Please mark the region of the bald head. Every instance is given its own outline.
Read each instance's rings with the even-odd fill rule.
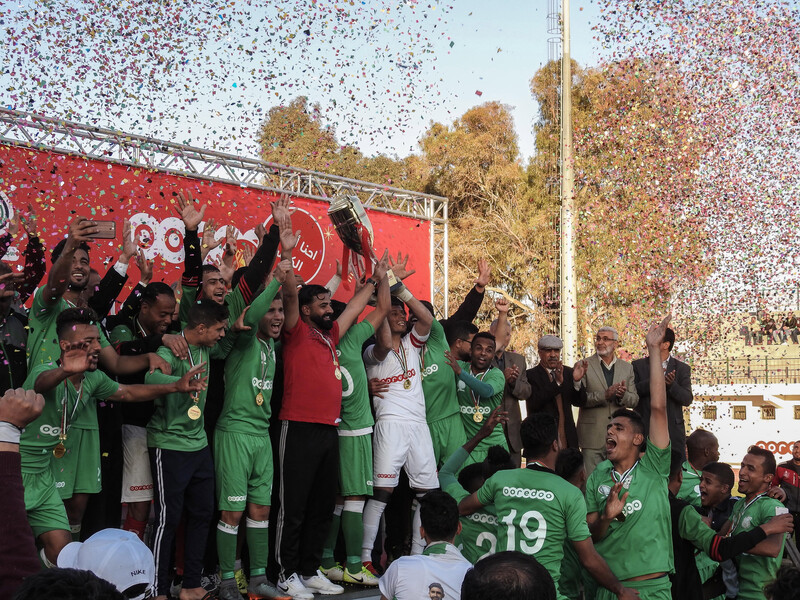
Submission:
[[[701,469],[708,463],[719,461],[719,445],[718,440],[713,433],[703,430],[698,429],[691,433],[686,440],[687,452],[687,457],[690,463],[696,468]]]

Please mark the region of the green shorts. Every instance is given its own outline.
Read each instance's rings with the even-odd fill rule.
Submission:
[[[62,458],[50,457],[53,476],[59,494],[62,499],[70,499],[74,494],[81,493],[94,494],[101,491],[101,457],[99,435],[99,431],[73,428],[69,429],[67,440],[64,442],[67,452]]]
[[[339,477],[340,495],[344,497],[355,496],[371,496],[373,492],[373,467],[372,434],[352,436],[339,435]]]
[[[218,503],[219,510],[239,512],[245,510],[247,502],[270,507],[271,501],[274,468],[271,442],[269,436],[259,436],[216,430],[214,437],[214,456]]]
[[[70,531],[69,523],[63,502],[56,488],[52,473],[49,467],[36,472],[22,472],[22,478],[24,489],[24,498],[28,521],[33,531],[35,537],[52,530],[63,530]]]
[[[466,436],[461,419],[460,413],[456,413],[452,415],[435,421],[428,424],[433,444],[436,466],[440,467],[455,451],[466,443]]]
[[[669,577],[665,575],[659,578],[641,581],[624,581],[622,582],[625,587],[636,589],[639,592],[641,600],[672,600],[671,587],[671,583]],[[598,586],[595,600],[616,600],[617,596],[609,590]]]

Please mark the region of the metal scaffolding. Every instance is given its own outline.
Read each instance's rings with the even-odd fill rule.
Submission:
[[[448,202],[447,198],[266,162],[261,160],[233,155],[147,137],[4,108],[0,108],[0,143],[84,157],[129,166],[145,168],[182,176],[233,184],[249,188],[289,194],[326,202],[338,194],[356,195],[371,210],[423,220],[431,224],[430,246],[431,300],[440,318],[448,315]]]

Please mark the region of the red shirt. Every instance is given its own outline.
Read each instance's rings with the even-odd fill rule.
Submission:
[[[339,341],[339,325],[335,322],[330,332],[323,332],[306,324],[302,319],[298,319],[297,325],[292,329],[283,329],[281,336],[284,361],[284,387],[282,405],[279,418],[283,420],[339,425],[340,420],[342,393],[341,379],[336,379],[334,362],[335,348]]]

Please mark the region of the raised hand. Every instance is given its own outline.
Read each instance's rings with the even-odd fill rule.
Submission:
[[[246,244],[242,246],[241,254],[242,252],[242,257],[246,266],[248,266],[252,260],[255,254],[255,252],[250,244]]]
[[[152,280],[153,272],[153,261],[147,259],[142,249],[139,249],[135,257],[135,262],[140,271],[140,283],[146,287]]]
[[[408,264],[409,256],[407,253],[404,258],[400,252],[399,252],[396,260],[392,261],[391,257],[388,258],[389,264],[396,278],[403,280],[416,273],[416,269],[408,269]]]
[[[97,231],[97,227],[95,223],[81,216],[77,216],[69,223],[69,231],[65,248],[66,251],[74,251],[83,243],[90,243],[94,241],[92,237]]]
[[[26,232],[29,238],[38,237],[37,222],[37,215],[31,204],[27,204],[27,212],[24,214],[18,214],[19,220],[21,225]]]
[[[488,419],[484,421],[476,436],[482,439],[484,439],[489,436],[498,424],[504,423],[508,423],[508,412],[503,410],[500,405],[493,410]]]
[[[573,370],[573,380],[577,382],[581,380],[585,374],[587,369],[588,364],[586,360],[580,360],[575,363]]]
[[[190,191],[186,190],[185,192],[179,192],[177,196],[177,211],[181,218],[187,231],[196,231],[199,225],[202,220],[207,206],[203,204],[198,210],[195,206],[195,201]]]
[[[445,351],[445,356],[447,364],[452,368],[454,372],[457,376],[461,374],[462,369],[457,360],[449,351]]]
[[[373,271],[373,276],[379,283],[387,273],[389,269],[389,262],[390,260],[388,250],[385,250],[380,260],[376,264]]]
[[[263,239],[267,232],[265,227],[261,222],[255,227],[254,232],[257,238],[259,247],[262,243]]]
[[[82,373],[88,370],[91,366],[91,359],[89,353],[89,342],[78,342],[68,343],[63,349],[63,354],[61,360],[61,367],[65,373],[72,375]]]
[[[659,324],[651,326],[646,337],[646,341],[648,349],[653,349],[658,350],[660,345],[664,340],[665,332],[671,318],[671,314],[667,314]]]
[[[488,262],[484,257],[478,260],[478,274],[474,282],[479,292],[484,292],[485,286],[489,283],[491,275],[491,269]]]
[[[16,294],[16,285],[22,282],[24,277],[23,273],[14,272],[11,272],[0,275],[0,299],[12,297]]]
[[[216,232],[216,225],[214,219],[209,219],[205,224],[202,235],[201,252],[201,260],[205,260],[205,257],[213,250],[220,246],[223,240],[217,240],[215,236]]]
[[[138,250],[138,243],[133,237],[131,224],[128,219],[123,219],[122,236],[122,250],[121,257],[124,262],[129,262],[131,258],[135,256]]]
[[[290,260],[281,260],[278,264],[276,268],[274,273],[276,278],[281,285],[285,284],[289,275],[292,270],[292,265]]]
[[[503,296],[499,296],[495,301],[495,307],[498,311],[498,313],[508,313],[510,307],[510,303],[508,299]]]
[[[253,328],[244,324],[244,320],[247,313],[250,308],[250,304],[244,308],[244,309],[239,315],[233,325],[233,331],[238,332],[248,331]]]

